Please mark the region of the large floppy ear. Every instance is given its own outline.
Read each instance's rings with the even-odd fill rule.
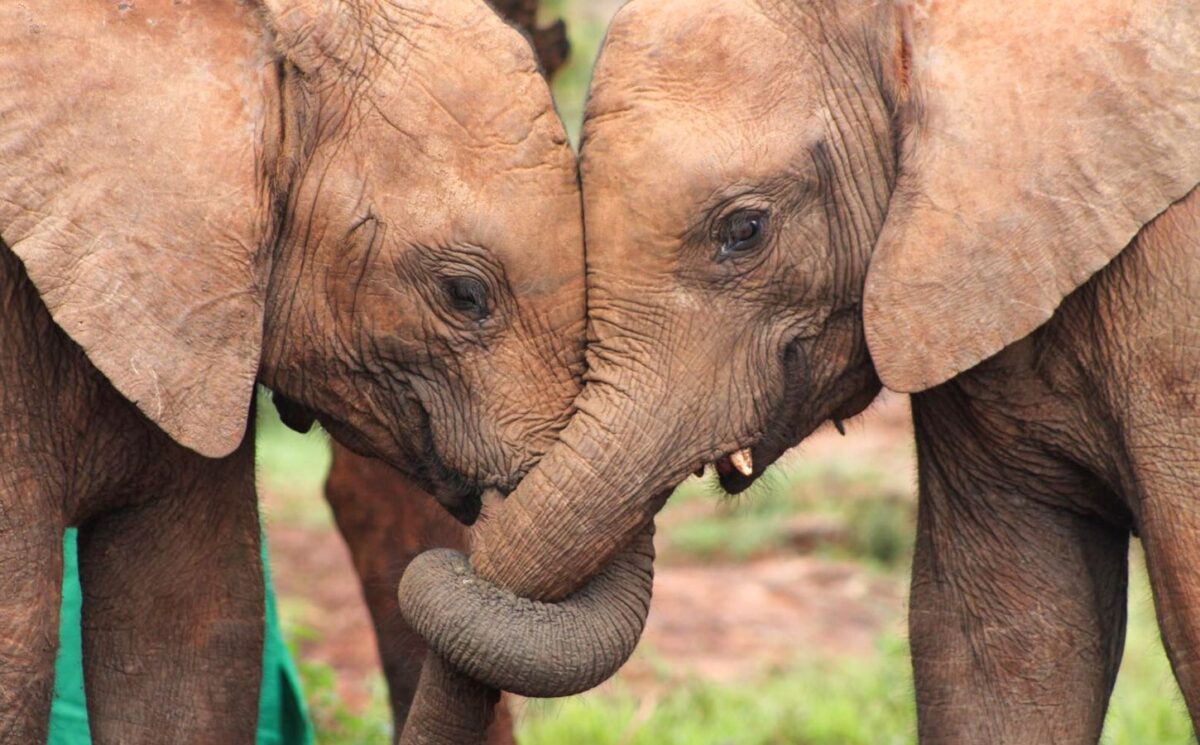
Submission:
[[[897,93],[901,134],[898,181],[868,274],[863,305],[867,339],[881,379],[894,390],[913,392],[941,383],[1023,337],[1050,318],[1062,299],[1115,257],[1144,225],[1200,183],[1200,5],[1190,0],[1092,0],[1082,3],[1039,0],[935,2],[899,6],[901,84]]]
[[[234,0],[93,2],[89,0],[28,0],[0,5],[0,236],[21,260],[55,321],[121,393],[178,442],[208,457],[230,454],[243,439],[259,362],[268,253],[263,247],[271,212],[265,169],[279,124],[278,88],[270,48],[256,10]]]

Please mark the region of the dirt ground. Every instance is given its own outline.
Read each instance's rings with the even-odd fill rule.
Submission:
[[[757,559],[748,563],[694,564],[663,555],[657,570],[654,599],[643,643],[653,654],[636,657],[621,676],[631,686],[652,685],[663,673],[724,681],[753,677],[806,648],[843,656],[869,653],[880,630],[901,627],[905,589],[895,578],[872,573],[861,564],[792,553]],[[330,664],[337,674],[339,692],[351,709],[364,705],[379,670],[372,629],[345,546],[334,528],[268,524],[275,583],[284,609],[298,609],[313,638],[300,644],[302,657]],[[865,415],[848,424],[845,439],[827,426],[785,458],[852,457],[904,472],[910,484],[915,478],[906,398],[892,397],[876,403]],[[818,521],[810,529],[822,529]]]

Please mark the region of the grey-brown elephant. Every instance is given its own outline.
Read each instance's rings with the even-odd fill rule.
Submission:
[[[940,743],[1095,743],[1122,653],[1129,536],[1142,537],[1166,646],[1195,723],[1200,721],[1200,360],[1200,7],[1190,1],[1107,0],[1089,3],[894,2],[866,0],[633,0],[613,22],[593,83],[581,153],[588,271],[589,367],[575,417],[499,518],[517,532],[551,524],[561,526],[535,571],[518,572],[519,552],[485,544],[472,561],[482,576],[505,576],[519,591],[564,594],[605,560],[603,525],[635,532],[662,493],[698,466],[714,461],[724,488],[736,493],[825,419],[849,417],[867,405],[881,385],[913,394],[920,463],[920,509],[910,617],[921,739]],[[559,511],[524,490],[545,472],[544,491],[571,496]]]
[[[198,2],[36,2],[4,3],[0,23],[0,543],[0,741],[43,742],[53,679],[63,529],[79,525],[85,674],[92,735],[97,742],[249,742],[254,734],[263,614],[253,467],[252,392],[257,381],[275,390],[292,425],[314,416],[342,443],[403,469],[466,521],[474,517],[482,489],[512,489],[569,416],[582,361],[584,298],[580,198],[573,155],[528,41],[479,0]]]

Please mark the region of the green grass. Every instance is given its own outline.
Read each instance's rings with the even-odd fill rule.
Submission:
[[[365,711],[350,711],[338,695],[336,671],[327,664],[305,660],[294,653],[297,659],[297,666],[315,733],[315,740],[318,745],[374,745],[391,742],[392,728],[391,716],[382,675],[374,683],[370,701]]]
[[[1157,628],[1151,596],[1139,544],[1131,565],[1129,625],[1122,665],[1109,710],[1103,741],[1106,745],[1151,745],[1195,742],[1192,729],[1182,698],[1167,661]]]
[[[786,489],[764,491],[752,497],[722,499],[708,493],[713,487],[688,482],[680,488],[669,502],[661,519],[664,526],[660,538],[666,545],[662,552],[677,558],[685,557],[698,562],[725,560],[740,561],[787,548],[786,524],[788,519],[800,513],[803,509]]]
[[[808,460],[768,472],[748,493],[731,499],[720,498],[710,475],[705,480],[693,479],[681,485],[663,511],[661,540],[665,542],[664,554],[697,562],[745,560],[776,553],[797,551],[796,519],[806,515],[823,517],[832,534],[818,537],[815,547],[804,546],[825,556],[865,561],[882,568],[906,566],[911,554],[915,515],[910,484],[855,460]]]
[[[314,730],[316,745],[364,745],[391,742],[392,723],[385,682],[381,673],[376,675],[369,688],[369,699],[364,709],[352,711],[338,693],[338,672],[327,663],[306,659],[302,651],[305,644],[319,641],[319,633],[306,622],[306,618],[316,610],[303,598],[280,598],[278,607],[282,631],[296,666]]]
[[[805,649],[788,666],[758,680],[736,685],[695,681],[663,682],[661,696],[636,695],[618,682],[610,688],[559,701],[529,702],[520,719],[519,736],[520,745],[549,745],[566,742],[576,745],[837,745],[915,743],[915,716],[908,650],[904,643],[883,636],[874,655],[864,659],[828,659]],[[1108,745],[1176,745],[1193,741],[1190,723],[1160,644],[1141,561],[1136,560],[1125,658],[1111,705],[1102,742]]]
[[[264,506],[268,519],[308,526],[333,525],[329,510],[323,495],[323,487],[332,459],[329,438],[318,426],[303,436],[289,429],[281,422],[268,394],[261,388],[258,398],[257,437],[257,467],[260,493],[266,497]],[[286,497],[278,500],[271,497],[280,495]]]
[[[899,642],[883,642],[877,657],[871,660],[807,661],[748,685],[716,684],[692,680],[665,687],[662,697],[638,696],[619,685],[611,692],[554,702],[538,702],[526,707],[518,733],[521,745],[549,745],[568,742],[580,745],[686,745],[701,744],[774,745],[778,743],[804,743],[810,745],[886,745],[911,742],[915,724],[911,701],[911,685],[905,649]]]

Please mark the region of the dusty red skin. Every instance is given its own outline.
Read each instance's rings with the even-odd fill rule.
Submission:
[[[1166,645],[1194,722],[1200,726],[1200,518],[1194,496],[1200,480],[1200,250],[1200,10],[1194,2],[1138,0],[898,3],[885,0],[631,0],[612,22],[593,80],[581,155],[588,261],[589,367],[577,414],[482,535],[472,561],[480,575],[533,598],[565,597],[605,562],[656,508],[656,498],[697,466],[750,446],[755,474],[824,420],[853,415],[885,384],[913,395],[921,495],[910,618],[921,742],[1096,743],[1122,649],[1129,535],[1142,536]],[[722,483],[739,490],[750,480],[726,472]]]
[[[44,742],[51,694],[62,530],[80,526],[84,662],[92,734],[101,742],[250,742],[254,732],[262,634],[252,397],[259,382],[312,413],[341,442],[412,473],[448,504],[485,488],[514,484],[556,437],[579,387],[584,317],[582,234],[576,163],[530,43],[480,0],[177,2],[104,3],[31,1],[0,6],[0,309],[0,591],[0,741]]]
[[[468,549],[468,530],[448,514],[434,499],[395,470],[380,461],[359,456],[334,443],[333,461],[325,492],[341,534],[348,545],[376,633],[376,642],[387,682],[396,734],[402,733],[428,646],[405,622],[397,602],[396,589],[408,564],[423,551],[437,547],[454,548],[465,553]],[[501,699],[488,732],[488,745],[512,745],[512,720],[505,698]]]

